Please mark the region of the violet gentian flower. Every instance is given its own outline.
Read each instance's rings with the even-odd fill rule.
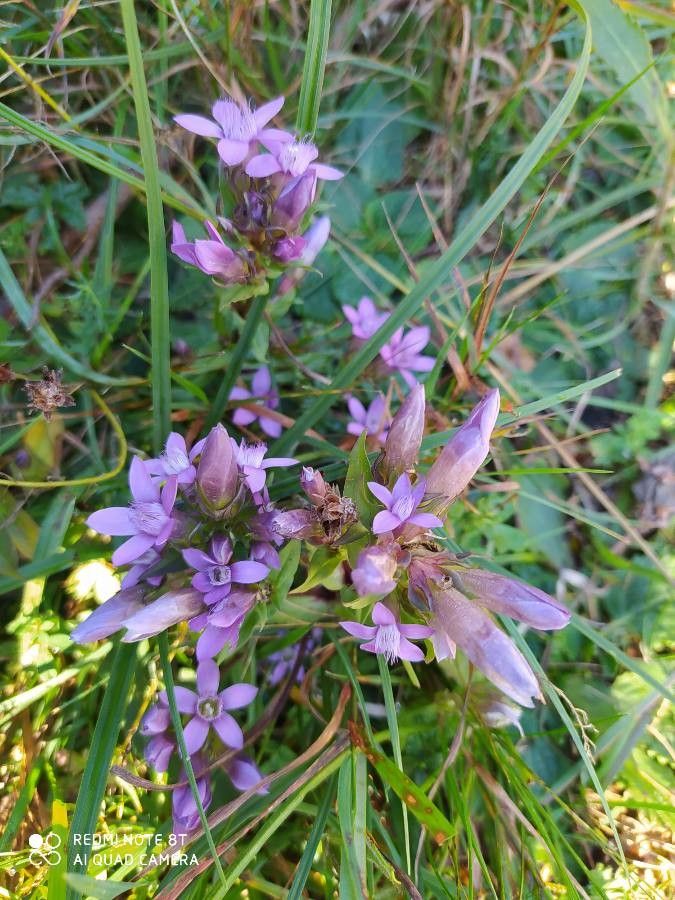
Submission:
[[[100,605],[82,622],[75,627],[71,633],[71,638],[75,643],[84,644],[104,639],[115,633],[125,626],[128,619],[144,608],[144,599],[145,589],[141,584],[124,588]]]
[[[313,219],[311,224],[303,236],[306,243],[298,262],[299,266],[310,267],[327,242],[330,232],[331,221],[327,215]],[[292,290],[304,273],[303,268],[295,268],[280,279],[278,287],[278,296],[280,297]]]
[[[192,586],[202,593],[204,602],[208,605],[213,604],[227,596],[232,589],[233,583],[242,584],[256,583],[264,579],[269,573],[268,567],[252,560],[246,560],[230,563],[232,552],[232,545],[227,537],[214,537],[211,542],[210,555],[198,549],[189,548],[182,551],[183,558],[188,565],[197,570],[197,574],[192,579]]]
[[[257,594],[251,592],[241,591],[235,589],[223,599],[217,602],[205,613],[200,614],[190,621],[190,628],[194,631],[202,631],[196,646],[196,654],[198,661],[208,658],[214,658],[227,644],[232,651],[237,646],[241,627],[247,614],[254,606]]]
[[[356,307],[344,304],[342,308],[345,317],[350,323],[352,327],[352,334],[356,339],[365,341],[374,335],[390,316],[390,312],[382,312],[378,310],[371,298],[364,296],[359,301]]]
[[[155,635],[182,621],[189,619],[202,611],[204,603],[202,594],[193,588],[188,587],[169,591],[150,604],[143,606],[139,611],[127,618],[123,624],[127,630],[122,640],[126,643],[139,641]]]
[[[377,499],[385,505],[386,509],[376,514],[372,526],[373,533],[378,534],[397,531],[407,524],[414,525],[423,528],[440,527],[443,523],[439,518],[429,513],[416,512],[425,492],[425,479],[419,479],[413,488],[408,473],[404,473],[398,477],[392,491],[377,482],[368,482],[368,487]]]
[[[384,442],[387,436],[388,428],[391,418],[388,412],[386,398],[379,392],[373,399],[367,408],[356,398],[350,395],[347,399],[347,404],[352,419],[347,426],[348,433],[358,436],[365,431],[367,435],[374,437],[380,442]]]
[[[121,581],[121,587],[124,589],[136,586],[139,582],[143,581],[155,587],[161,584],[163,576],[159,575],[146,577],[145,573],[161,559],[161,554],[151,548],[138,558],[123,577]]]
[[[567,608],[542,590],[515,579],[486,570],[471,568],[452,569],[451,575],[453,582],[463,593],[474,597],[479,605],[493,612],[508,616],[539,630],[559,630],[569,623],[571,615]]]
[[[537,680],[528,663],[510,639],[479,606],[453,588],[446,586],[442,588],[431,589],[430,604],[434,634],[432,639],[437,659],[442,659],[455,654],[455,646],[459,646],[470,661],[505,694],[523,706],[533,707],[533,699],[543,699]]]
[[[305,172],[304,174],[289,181],[282,189],[273,205],[270,220],[271,225],[283,229],[289,234],[295,232],[299,226],[303,218],[313,202],[316,190],[316,175],[312,172]],[[302,240],[305,246],[308,241]]]
[[[186,783],[172,792],[172,813],[174,834],[188,834],[200,826],[200,814],[190,785]],[[202,753],[196,753],[191,760],[192,767],[196,778],[197,791],[203,810],[208,809],[212,799],[208,769],[208,761]],[[182,780],[186,780],[187,776],[183,768],[182,773]]]
[[[305,239],[301,236],[287,236],[277,241],[272,248],[272,256],[280,262],[286,264],[300,260],[304,251],[306,244]]]
[[[113,536],[132,536],[112,554],[112,564],[123,565],[135,561],[153,546],[160,550],[171,537],[176,523],[171,516],[177,493],[177,478],[170,475],[161,489],[151,477],[141,459],[134,456],[129,471],[129,486],[133,499],[130,507],[111,507],[97,511],[88,517],[87,526],[100,533]]]
[[[228,513],[240,490],[239,473],[236,456],[236,446],[221,423],[213,427],[205,439],[199,443],[201,453],[196,476],[197,493],[206,511],[215,518],[221,518]]]
[[[244,281],[248,273],[247,265],[242,258],[226,244],[214,224],[205,220],[204,225],[210,237],[208,240],[200,239],[190,243],[187,239],[183,227],[175,220],[172,227],[172,236],[171,251],[181,260],[220,280],[225,283],[235,283]]]
[[[160,733],[153,736],[148,742],[144,750],[144,756],[149,765],[158,773],[165,773],[168,769],[171,757],[176,749],[174,742],[164,734]]]
[[[318,156],[318,148],[309,140],[299,140],[288,135],[282,140],[283,133],[279,133],[276,140],[267,138],[263,134],[260,141],[270,152],[258,155],[249,160],[245,167],[246,173],[253,178],[268,177],[281,172],[294,178],[302,175],[306,172],[313,173],[317,178],[325,180],[338,180],[342,178],[344,173],[330,166],[314,162]]]
[[[467,486],[489,452],[489,442],[499,411],[499,389],[492,389],[474,408],[466,421],[451,438],[429,470],[427,476],[427,496],[432,500],[436,511],[442,514],[452,502]]]
[[[177,705],[180,712],[193,716],[184,728],[185,741],[188,752],[192,755],[201,749],[205,742],[210,729],[213,728],[225,745],[233,749],[241,749],[245,741],[240,727],[228,711],[244,707],[250,704],[259,692],[254,685],[243,683],[233,684],[219,692],[220,671],[218,665],[212,659],[204,659],[197,665],[197,692],[183,687],[175,687]]]
[[[421,355],[421,351],[425,348],[429,341],[430,334],[428,326],[422,326],[413,328],[405,334],[402,328],[397,330],[386,344],[379,351],[380,357],[389,368],[399,372],[411,389],[418,382],[412,372],[427,372],[434,368],[435,360],[431,357]]]
[[[236,449],[237,461],[246,483],[254,497],[262,492],[266,483],[266,469],[283,466],[284,467],[297,464],[298,460],[291,458],[264,458],[267,451],[266,443],[247,444],[243,439],[239,447],[233,442]]]
[[[356,566],[351,573],[351,578],[359,596],[368,596],[373,595],[384,597],[393,591],[397,585],[394,576],[398,566],[397,559],[388,547],[377,545],[365,549],[359,555]]]
[[[251,759],[243,754],[239,754],[225,764],[225,769],[234,787],[238,790],[242,792],[249,790],[259,783],[264,777]],[[269,793],[269,788],[262,786],[255,792],[261,796]]]
[[[197,115],[183,114],[174,117],[174,121],[182,127],[198,135],[220,139],[217,145],[219,156],[226,165],[233,166],[243,162],[255,146],[267,124],[283,107],[284,97],[279,97],[254,110],[231,99],[227,98],[216,101],[212,108],[212,119]]]
[[[145,461],[145,468],[152,476],[158,476],[163,479],[170,476],[175,476],[179,486],[188,486],[194,482],[196,475],[196,469],[192,462],[199,454],[201,447],[201,442],[188,452],[184,437],[178,433],[172,432],[167,439],[164,451],[158,459],[149,459]]]
[[[378,464],[379,468],[387,480],[392,476],[397,476],[413,468],[416,464],[423,436],[425,420],[425,391],[422,385],[416,383],[393,418],[384,444],[382,456]]]
[[[250,391],[245,388],[236,386],[232,389],[229,399],[238,401],[253,400],[272,410],[279,408],[279,395],[273,386],[270,371],[267,366],[261,366],[253,376]],[[282,426],[277,420],[241,407],[236,409],[232,418],[233,423],[239,427],[250,425],[258,420],[261,428],[266,434],[273,438],[279,437],[282,431]]]
[[[340,626],[351,635],[367,642],[360,645],[360,649],[383,655],[390,664],[401,658],[416,663],[424,659],[424,652],[408,639],[419,639],[432,637],[433,629],[427,626],[412,624],[401,624],[392,611],[382,603],[378,602],[373,608],[372,615],[373,627],[352,621],[341,621]]]

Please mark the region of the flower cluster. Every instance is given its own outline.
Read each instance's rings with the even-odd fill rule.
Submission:
[[[206,238],[189,241],[181,224],[174,221],[171,250],[177,257],[226,285],[240,286],[234,298],[241,299],[266,292],[268,276],[275,276],[292,267],[280,286],[280,294],[292,288],[298,266],[309,266],[327,239],[330,222],[325,216],[306,227],[320,180],[339,180],[344,173],[318,161],[318,148],[310,141],[268,125],[282,108],[285,98],[279,97],[255,110],[230,98],[219,99],[212,107],[212,118],[184,113],[175,117],[176,123],[193,134],[217,140],[217,151],[225,171],[229,195],[232,199],[230,217],[205,222]]]
[[[421,661],[425,655],[410,639],[430,638],[430,652],[438,661],[454,656],[459,646],[473,664],[506,695],[524,706],[533,706],[533,699],[542,697],[535,675],[518,649],[493,620],[491,613],[507,615],[537,629],[553,630],[566,626],[570,613],[554,599],[538,589],[489,570],[470,567],[448,551],[429,529],[440,526],[449,506],[467,486],[489,452],[489,442],[499,410],[499,391],[491,390],[474,409],[465,423],[452,437],[424,477],[415,473],[424,427],[425,403],[423,387],[415,386],[393,420],[377,468],[380,480],[367,483],[370,491],[384,508],[374,514],[370,528],[376,541],[366,540],[350,576],[358,597],[373,600],[372,626],[349,620],[340,624],[349,634],[365,641],[360,648],[383,655],[389,660]],[[402,615],[411,622],[402,623]]]
[[[177,688],[180,712],[194,714],[185,730],[188,750],[196,755],[194,769],[205,768],[203,748],[210,725],[226,745],[239,750],[242,745],[241,731],[227,711],[249,703],[257,693],[253,686],[233,685],[218,694],[219,671],[214,659],[226,646],[235,649],[244,617],[266,598],[265,579],[279,563],[277,548],[283,540],[269,525],[273,512],[266,481],[269,468],[295,465],[293,458],[268,458],[266,444],[237,444],[219,424],[189,450],[182,436],[172,432],[160,457],[146,460],[134,456],[129,471],[130,505],[103,509],[88,516],[87,525],[102,534],[127,538],[112,554],[113,564],[128,567],[119,592],[99,607],[71,633],[74,641],[82,643],[102,639],[124,629],[123,641],[134,642],[157,634],[186,619],[192,631],[199,634],[196,644],[198,694]],[[160,696],[158,707],[154,707],[143,732],[152,737],[147,749],[148,760],[162,772],[175,746],[166,734],[169,726],[167,702]],[[191,793],[178,790],[173,794],[176,822],[184,827],[193,814]],[[227,770],[234,785],[251,780],[250,761],[240,759]]]

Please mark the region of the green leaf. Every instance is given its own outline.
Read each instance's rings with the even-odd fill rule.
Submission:
[[[363,524],[369,527],[378,509],[377,504],[366,483],[373,480],[372,470],[366,449],[367,434],[364,430],[359,436],[350,454],[348,466],[344,484],[343,495],[353,500],[357,507],[360,519]]]
[[[288,595],[300,562],[301,541],[291,540],[280,552],[281,568],[270,573],[269,578],[272,588],[270,595],[270,602],[273,606],[278,608]]]
[[[84,897],[96,900],[111,900],[127,892],[144,888],[144,882],[137,881],[131,882],[107,880],[103,881],[89,876],[71,873],[65,876],[67,885]],[[145,882],[145,886],[150,886]]]
[[[301,594],[329,580],[331,576],[340,564],[343,557],[341,553],[332,548],[326,547],[318,547],[314,553],[310,561],[306,580],[299,586],[288,593],[292,595]]]
[[[86,860],[91,854],[91,847],[74,845],[74,836],[95,833],[101,803],[108,778],[112,758],[116,745],[121,722],[125,712],[128,692],[135,675],[137,656],[137,645],[118,643],[111,661],[110,675],[95,728],[76,802],[70,828],[68,846],[68,871],[77,874],[86,873]],[[67,900],[76,900],[80,892],[70,888],[67,893]],[[75,862],[75,854],[85,861]]]
[[[155,452],[160,452],[171,427],[171,381],[169,303],[165,226],[159,175],[159,169],[135,9],[133,0],[120,0],[140,142],[141,154],[146,185],[148,230],[150,261],[150,298],[153,420],[153,441]]]
[[[380,775],[385,785],[390,786],[415,817],[429,832],[434,841],[440,844],[452,838],[456,831],[452,824],[417,784],[401,771],[396,764],[370,744],[358,727],[351,723],[350,730],[353,743],[358,750],[363,753]]]
[[[639,118],[658,128],[664,138],[668,139],[670,134],[664,89],[657,72],[653,67],[653,58],[650,44],[642,28],[612,0],[579,0],[588,14],[592,30],[594,49],[623,85],[643,73],[625,94],[632,100],[631,106]]]
[[[330,30],[331,8],[331,0],[311,0],[309,27],[296,124],[296,129],[300,135],[313,135],[316,128],[323,85]]]

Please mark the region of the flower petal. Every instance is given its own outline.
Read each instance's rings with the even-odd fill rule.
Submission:
[[[389,626],[398,624],[394,613],[384,604],[378,601],[373,608],[371,616],[373,622],[378,626]]]
[[[219,695],[225,709],[229,710],[241,708],[250,704],[255,698],[258,693],[258,688],[253,685],[245,683],[236,683],[222,690]]]
[[[398,651],[399,658],[413,662],[420,662],[424,660],[425,655],[421,648],[418,647],[405,638],[401,638]]]
[[[372,530],[374,534],[380,534],[392,531],[399,527],[400,521],[397,517],[388,510],[384,510],[375,515],[372,525]]]
[[[202,571],[207,569],[214,564],[214,560],[201,550],[194,548],[188,548],[182,551],[182,555],[186,563],[191,567],[198,571]]]
[[[371,480],[367,485],[373,495],[387,508],[392,504],[392,493],[384,486]]]
[[[200,697],[211,697],[216,695],[218,691],[220,679],[220,671],[218,665],[211,659],[200,662],[197,668],[197,690]]]
[[[218,124],[212,120],[198,115],[186,114],[182,114],[174,117],[174,121],[180,126],[193,133],[207,137],[222,137],[222,130]]]
[[[240,164],[246,157],[249,151],[249,143],[245,141],[234,140],[229,138],[222,138],[217,145],[217,149],[220,159],[228,166],[235,166]]]
[[[142,460],[138,457],[134,456],[131,463],[129,471],[129,486],[134,500],[144,502],[153,502],[159,500],[159,490],[156,484],[150,476]]]
[[[258,129],[262,129],[272,118],[277,115],[283,106],[285,98],[280,96],[258,107],[252,114]]]
[[[153,546],[155,539],[152,535],[140,534],[136,534],[121,545],[114,552],[111,558],[114,566],[121,566],[134,562]]]
[[[233,749],[241,749],[244,744],[244,737],[241,729],[233,717],[225,711],[211,723],[224,744]]]
[[[189,754],[192,755],[201,749],[205,742],[209,731],[209,724],[195,715],[186,725],[184,731],[185,744]]]
[[[352,621],[342,621],[338,623],[347,633],[362,640],[369,640],[374,638],[377,630],[374,626],[370,626]]]
[[[281,171],[281,166],[276,157],[271,154],[261,154],[251,158],[244,169],[249,176],[258,178],[271,176],[271,175]]]
[[[256,583],[264,579],[269,573],[269,568],[261,563],[250,560],[246,560],[233,563],[230,568],[233,581],[240,584],[247,584]]]
[[[102,534],[114,536],[125,536],[133,534],[137,531],[136,526],[131,522],[130,515],[130,509],[127,507],[110,507],[94,512],[88,517],[86,521],[87,526],[96,531]]]

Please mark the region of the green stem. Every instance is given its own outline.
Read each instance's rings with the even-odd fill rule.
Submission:
[[[403,773],[403,766],[397,717],[389,668],[386,660],[382,654],[377,654],[381,678],[387,718],[394,757],[398,769]],[[406,871],[409,876],[412,872],[410,846],[409,825],[406,805],[402,801],[402,810],[405,840],[406,862]]]
[[[201,801],[194,772],[185,741],[184,733],[176,700],[169,650],[168,634],[165,630],[158,637],[158,642],[160,658],[172,723],[176,736],[183,765],[198,811],[201,824],[220,880],[224,885],[226,881],[225,876]]]
[[[231,391],[241,370],[244,360],[266,307],[267,296],[261,295],[254,298],[250,308],[239,340],[235,346],[223,379],[217,393],[206,421],[207,428],[211,428],[222,418],[228,402]]]

